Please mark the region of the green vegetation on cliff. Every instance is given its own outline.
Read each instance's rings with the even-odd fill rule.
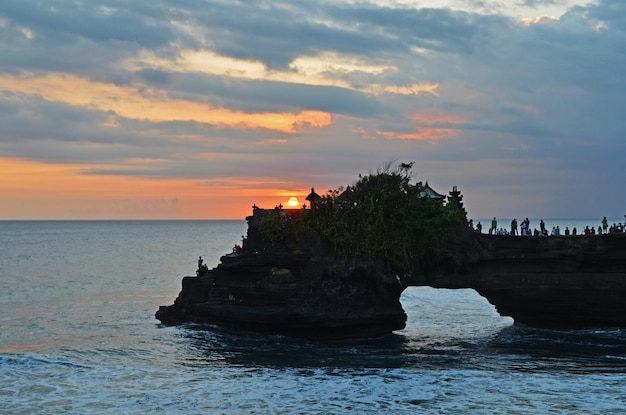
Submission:
[[[425,186],[421,182],[411,183],[411,173],[412,163],[394,166],[390,163],[375,173],[362,176],[352,185],[329,191],[310,209],[288,220],[281,219],[280,215],[270,215],[262,221],[259,228],[261,235],[274,243],[281,243],[305,235],[314,235],[331,244],[337,256],[372,259],[380,258],[385,260],[390,271],[398,273],[414,272],[418,268],[427,267],[446,261],[456,262],[459,253],[466,248],[468,233],[466,214],[460,202],[462,198],[458,192],[449,198],[448,203],[428,197]]]

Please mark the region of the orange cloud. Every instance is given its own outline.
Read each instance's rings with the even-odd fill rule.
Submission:
[[[32,73],[24,73],[18,76],[0,75],[1,90],[30,95],[38,95],[49,101],[65,103],[69,105],[102,111],[110,111],[124,118],[159,122],[166,121],[186,121],[242,129],[250,129],[263,128],[288,133],[294,133],[303,127],[318,128],[332,124],[332,114],[320,111],[301,111],[297,113],[246,113],[223,108],[214,108],[207,104],[177,99],[170,99],[165,92],[150,88],[140,88],[103,83],[72,75],[55,73],[39,76]],[[116,128],[116,121],[109,118],[104,126]]]
[[[435,141],[453,136],[459,131],[454,129],[430,128],[422,128],[410,133],[383,132],[383,131],[378,133],[386,139],[414,140],[427,141]]]
[[[521,25],[524,26],[528,27],[539,24],[549,24],[557,22],[561,19],[555,16],[548,16],[542,15],[544,16],[540,16],[529,18],[522,18],[520,21]]]
[[[386,139],[415,140],[434,141],[455,136],[460,130],[452,126],[465,123],[465,120],[457,115],[445,113],[414,113],[409,118],[416,123],[416,127],[415,131],[407,133],[400,133],[389,131],[378,131],[378,134]]]
[[[460,124],[465,122],[466,120],[454,114],[440,113],[432,113],[416,113],[411,115],[410,119],[420,124],[425,125],[446,124]]]

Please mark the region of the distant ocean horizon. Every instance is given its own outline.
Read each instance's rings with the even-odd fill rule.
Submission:
[[[5,222],[37,222],[41,223],[46,222],[102,222],[106,223],[115,222],[205,222],[245,222],[245,217],[241,218],[225,219],[131,219],[30,219],[22,219],[0,218],[0,223]],[[539,228],[540,221],[543,220],[547,227],[558,226],[562,228],[566,226],[570,227],[591,226],[597,227],[601,226],[603,217],[596,218],[529,218],[531,229],[535,227]],[[498,227],[509,228],[513,219],[517,220],[518,226],[525,217],[495,217],[498,223]],[[486,228],[486,224],[490,227],[493,217],[472,218],[468,216],[468,220],[471,219],[474,225],[481,223],[484,231]],[[609,225],[622,223],[626,225],[626,217],[616,218],[606,217]]]

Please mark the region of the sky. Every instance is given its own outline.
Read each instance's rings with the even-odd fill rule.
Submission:
[[[391,162],[414,162],[413,177],[445,195],[457,185],[469,217],[622,218],[625,213],[626,137],[626,2],[619,0],[441,0],[351,1],[285,0],[269,1],[55,0],[0,0],[0,220],[27,219],[243,219],[256,206],[270,208],[296,197],[301,205],[313,186],[319,194],[349,184]]]

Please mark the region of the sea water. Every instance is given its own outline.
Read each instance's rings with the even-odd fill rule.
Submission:
[[[245,336],[206,326],[162,327],[153,315],[160,305],[171,305],[180,290],[183,275],[193,275],[200,254],[211,268],[245,235],[246,223],[239,221],[0,221],[0,413],[5,414],[419,414],[626,414],[626,331],[618,330],[553,331],[516,326],[473,290],[437,290],[426,287],[409,287],[400,298],[408,317],[407,328],[385,337],[337,342],[316,342],[277,336]]]

